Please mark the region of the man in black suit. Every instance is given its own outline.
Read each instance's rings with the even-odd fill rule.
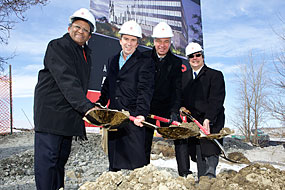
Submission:
[[[223,105],[225,97],[225,87],[224,78],[222,72],[210,68],[205,65],[204,60],[203,50],[199,44],[191,42],[186,46],[186,54],[188,58],[191,69],[190,69],[182,74],[182,106],[189,110],[194,118],[198,120],[209,133],[218,133],[224,126],[225,118]],[[217,145],[213,141],[202,139],[200,140],[189,138],[188,143],[183,146],[185,146],[184,151],[189,151],[189,146],[191,151],[196,151],[197,158],[198,176],[207,176],[211,178],[216,177],[216,168],[218,164],[220,151]],[[189,152],[184,155],[186,155],[189,161]],[[194,150],[190,147],[194,147]]]
[[[155,26],[153,30],[154,46],[151,51],[144,52],[145,55],[152,58],[155,66],[155,88],[153,97],[151,103],[150,113],[156,115],[167,118],[171,118],[173,120],[177,120],[180,106],[181,92],[181,87],[182,63],[181,59],[176,56],[172,53],[170,49],[171,45],[171,38],[173,37],[173,33],[171,28],[168,24],[164,22],[160,22]],[[154,130],[149,128],[146,131],[146,150],[147,162],[150,163],[150,157]],[[155,124],[155,120],[149,119],[149,121]],[[165,124],[161,123],[162,127]],[[169,124],[165,125],[168,126]]]
[[[108,60],[107,76],[101,90],[101,95],[97,103],[105,107],[110,100],[109,108],[112,109],[129,111],[130,115],[137,117],[134,122],[130,121],[119,126],[117,131],[108,131],[108,146],[109,168],[110,171],[118,171],[122,169],[128,169],[132,170],[147,165],[145,153],[145,127],[143,127],[142,123],[149,113],[151,99],[153,94],[154,82],[154,66],[151,61],[151,59],[142,55],[137,49],[138,45],[138,41],[142,36],[141,27],[134,21],[128,21],[123,24],[119,32],[121,34],[120,43],[122,49],[119,53]]]
[[[93,31],[96,26],[94,16],[86,9],[83,8],[76,11],[70,18],[70,24],[68,28],[68,32],[63,37],[51,41],[48,45],[44,60],[44,69],[39,71],[38,82],[35,88],[34,103],[35,142],[34,164],[36,187],[42,190],[59,189],[64,186],[64,167],[68,159],[71,150],[72,136],[78,136],[83,139],[86,139],[86,133],[84,123],[82,119],[87,112],[96,106],[86,98],[91,64],[91,52],[86,43],[90,38]]]

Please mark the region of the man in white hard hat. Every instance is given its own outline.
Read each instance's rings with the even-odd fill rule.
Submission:
[[[35,144],[34,159],[35,180],[37,189],[44,190],[59,189],[64,187],[64,168],[70,153],[72,141],[72,137],[76,136],[82,139],[86,139],[86,133],[84,123],[82,119],[89,110],[96,106],[86,98],[89,77],[91,64],[91,60],[90,56],[91,52],[86,43],[90,38],[92,32],[96,29],[95,20],[92,14],[86,8],[81,8],[75,12],[70,18],[70,22],[67,33],[62,37],[49,42],[44,59],[44,69],[40,70],[38,76],[38,82],[35,88],[34,103]]]
[[[173,120],[177,120],[180,106],[181,90],[182,60],[173,54],[170,49],[171,45],[171,39],[173,36],[173,32],[171,28],[168,24],[164,22],[160,22],[154,27],[152,36],[154,40],[154,46],[152,50],[144,53],[146,55],[152,58],[155,65],[155,87],[154,94],[152,99],[150,113],[156,115],[167,118],[171,118]],[[154,133],[153,129],[147,129],[146,138],[146,152],[148,164],[150,162],[151,146],[152,146],[153,134]],[[155,123],[155,120],[149,119],[150,122]],[[163,125],[163,123],[160,124]]]
[[[182,74],[182,106],[189,110],[192,116],[199,121],[208,132],[213,133],[218,133],[224,126],[225,118],[223,105],[225,97],[225,84],[222,72],[210,68],[205,65],[204,60],[203,50],[198,43],[190,42],[186,48],[186,55],[192,68]],[[198,177],[207,176],[211,178],[216,177],[216,170],[219,160],[220,149],[213,141],[204,139],[196,140],[198,139],[189,138],[188,144],[184,144],[184,149],[186,153],[189,149],[189,147],[196,149],[198,174]],[[189,159],[190,152],[184,156]]]
[[[149,113],[151,99],[153,94],[154,78],[154,66],[152,63],[150,58],[143,56],[137,48],[138,46],[138,41],[142,36],[141,27],[134,21],[126,21],[121,27],[119,34],[121,34],[120,43],[122,50],[116,55],[111,57],[108,61],[107,77],[104,81],[101,91],[101,95],[99,99],[96,103],[105,107],[110,100],[109,109],[124,110],[129,112],[131,116],[135,116],[136,118],[134,122],[123,123],[119,126],[117,131],[108,131],[108,147],[109,169],[111,171],[118,171],[122,169],[128,169],[132,170],[146,165],[145,152],[145,127],[143,127],[142,123]]]

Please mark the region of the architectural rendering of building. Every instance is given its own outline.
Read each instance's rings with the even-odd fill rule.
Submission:
[[[188,30],[185,17],[182,0],[121,0],[119,1],[111,0],[109,2],[109,11],[108,22],[116,25],[119,27],[125,22],[129,20],[134,20],[141,25],[143,32],[144,36],[151,36],[153,28],[157,23],[161,22],[165,22],[169,24],[173,30],[174,34],[173,40],[173,44],[175,48],[183,48],[187,45],[188,41]]]

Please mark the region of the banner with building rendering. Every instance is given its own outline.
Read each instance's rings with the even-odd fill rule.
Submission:
[[[185,58],[185,48],[188,43],[193,41],[203,45],[202,25],[201,18],[200,0],[90,0],[90,9],[96,19],[96,32],[88,42],[92,50],[92,65],[89,88],[90,89],[88,97],[94,101],[97,99],[100,94],[101,87],[106,75],[108,58],[118,53],[121,49],[119,42],[119,36],[118,31],[123,23],[129,20],[135,20],[142,27],[143,37],[138,48],[142,51],[153,48],[152,30],[155,25],[162,21],[168,23],[173,30],[174,34],[171,50],[176,54],[183,59],[184,57],[182,68],[183,72],[189,68],[189,64]]]
[[[184,56],[185,54],[185,48],[189,42],[193,41],[203,45],[201,17],[200,0],[119,0],[121,1],[113,0],[90,0],[90,8],[93,14],[95,15],[97,23],[97,33],[113,37],[119,37],[118,32],[123,23],[130,20],[135,20],[142,27],[143,35],[142,44],[149,47],[153,47],[153,40],[151,37],[153,27],[160,22],[165,22],[169,24],[173,30],[174,36],[172,39],[172,51],[177,54]]]

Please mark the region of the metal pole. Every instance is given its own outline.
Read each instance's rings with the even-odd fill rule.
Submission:
[[[12,101],[12,78],[11,69],[11,65],[9,65],[9,82],[10,98],[10,134],[14,133],[13,132],[13,116]]]
[[[34,128],[34,127],[27,116],[23,109],[21,109],[29,123],[32,128],[33,130]]]

